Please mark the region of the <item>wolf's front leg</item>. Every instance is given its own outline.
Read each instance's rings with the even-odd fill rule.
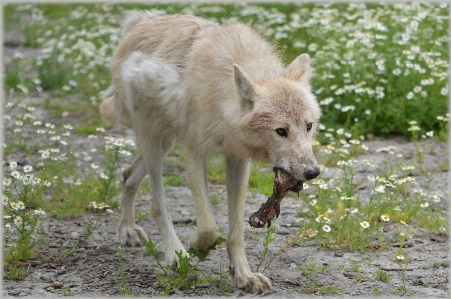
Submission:
[[[262,293],[263,291],[271,288],[271,283],[268,278],[259,273],[252,273],[245,254],[244,241],[244,214],[245,200],[250,169],[250,164],[249,160],[233,156],[226,158],[227,187],[228,205],[229,233],[227,245],[230,263],[230,274],[232,278],[233,284],[237,287],[253,293],[257,292]]]

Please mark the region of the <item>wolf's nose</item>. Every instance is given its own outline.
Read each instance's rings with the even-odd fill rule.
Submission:
[[[309,180],[316,178],[320,173],[320,171],[318,167],[316,167],[312,169],[307,171],[306,173],[305,171],[305,177],[308,181]]]

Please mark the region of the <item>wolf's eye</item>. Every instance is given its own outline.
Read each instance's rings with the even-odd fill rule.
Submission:
[[[307,126],[307,131],[310,131],[312,128],[312,123],[308,123]]]
[[[284,128],[279,128],[275,130],[277,134],[283,137],[287,137],[287,130]]]

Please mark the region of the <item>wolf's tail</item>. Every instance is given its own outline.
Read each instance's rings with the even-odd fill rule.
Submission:
[[[119,123],[121,120],[126,121],[127,117],[123,115],[123,111],[118,107],[117,98],[117,89],[115,85],[111,85],[108,89],[100,93],[99,96],[104,99],[99,108],[102,118],[111,122],[115,124]],[[134,26],[144,19],[150,19],[158,17],[158,15],[149,11],[132,10],[125,13],[124,18],[121,25],[123,35],[130,31]]]
[[[102,118],[116,125],[119,121],[119,112],[116,106],[116,95],[117,91],[116,87],[113,85],[108,88],[108,89],[104,91],[99,94],[100,97],[104,98],[99,108]]]
[[[137,23],[143,19],[150,19],[158,17],[158,15],[149,11],[132,10],[126,12],[121,26],[122,30],[122,34],[125,34],[130,31],[130,29],[136,25]]]

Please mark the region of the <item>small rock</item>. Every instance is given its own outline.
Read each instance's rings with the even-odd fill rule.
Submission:
[[[30,265],[33,267],[35,267],[42,264],[44,262],[40,261],[30,261]]]
[[[176,288],[173,289],[174,294],[175,294],[182,297],[186,295],[181,291]]]
[[[357,274],[358,273],[350,272],[345,272],[342,274],[346,277],[352,278],[356,276]]]
[[[343,257],[344,254],[341,252],[335,252],[334,255],[336,257]]]
[[[15,48],[21,45],[22,44],[18,41],[14,40],[5,40],[4,43],[4,47],[11,48]]]
[[[62,282],[56,281],[52,283],[51,286],[52,287],[56,289],[59,289],[63,287],[64,285]]]
[[[172,222],[174,225],[181,224],[185,224],[189,223],[193,221],[193,219],[188,217],[178,217],[180,218],[176,218],[172,220]]]
[[[15,289],[9,291],[9,295],[14,295],[12,296],[18,295],[20,295],[18,294],[22,291],[18,289],[13,290]]]
[[[65,269],[59,269],[61,270],[57,270],[54,272],[58,275],[61,275],[66,273],[68,271]]]
[[[287,229],[282,227],[277,227],[276,231],[275,232],[276,234],[281,235],[289,235],[290,233],[291,232]]]
[[[430,237],[430,240],[436,242],[447,242],[448,240],[447,238],[439,236],[434,236]]]
[[[72,239],[78,239],[79,237],[79,233],[77,232],[72,232],[70,236]]]
[[[412,247],[414,246],[414,242],[412,241],[409,241],[405,242],[398,242],[393,244],[393,247]]]
[[[399,267],[391,267],[387,266],[383,266],[382,265],[381,270],[388,271],[402,271],[403,269],[403,268]],[[406,267],[408,268],[404,268],[406,272],[407,271],[411,271],[415,270],[414,267]]]

